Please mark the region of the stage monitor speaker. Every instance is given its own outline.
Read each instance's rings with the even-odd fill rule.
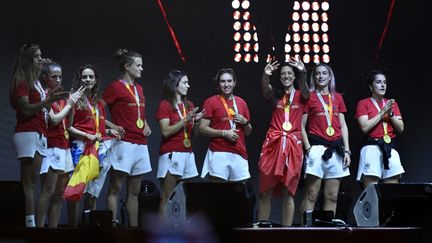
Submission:
[[[176,224],[183,224],[192,222],[194,218],[203,216],[216,227],[238,227],[247,225],[252,223],[253,219],[253,212],[255,204],[255,196],[252,188],[247,183],[233,182],[226,183],[210,182],[182,182],[177,185],[173,191],[166,205],[167,216]]]
[[[370,227],[383,226],[403,227],[408,226],[423,226],[430,221],[432,201],[432,183],[424,183],[420,184],[412,183],[402,183],[398,184],[373,184],[368,186],[360,195],[354,207],[354,215],[357,226],[366,226]]]
[[[0,181],[0,192],[3,196],[1,201],[0,199],[0,213],[2,220],[0,220],[0,227],[25,227],[25,205],[24,196],[21,183],[20,181]]]

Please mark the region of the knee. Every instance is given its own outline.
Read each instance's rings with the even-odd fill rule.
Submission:
[[[261,192],[259,195],[261,200],[270,200],[272,196],[272,191],[267,191],[265,192]]]
[[[317,201],[318,195],[318,191],[312,190],[306,190],[305,195],[305,199],[310,202],[313,203],[315,203]]]
[[[338,192],[327,192],[329,193],[325,193],[324,195],[327,201],[331,202],[332,203],[337,203],[338,196]]]

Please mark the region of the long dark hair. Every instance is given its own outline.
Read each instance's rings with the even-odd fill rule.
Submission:
[[[169,73],[166,77],[163,82],[163,96],[162,98],[166,100],[171,104],[173,108],[175,108],[176,100],[176,91],[180,81],[183,77],[187,75],[185,71],[175,70],[173,70],[169,72]],[[183,95],[182,94],[181,99],[184,103],[186,110],[188,109],[188,102],[186,96],[187,95]]]
[[[75,91],[79,89],[82,85],[82,72],[86,69],[91,69],[94,73],[96,82],[92,89],[90,91],[89,95],[91,99],[92,105],[93,106],[97,106],[97,105],[99,101],[99,93],[100,77],[97,71],[94,66],[90,64],[87,64],[80,67],[75,76],[74,82],[72,87],[72,91]],[[78,100],[77,105],[78,109],[82,109],[86,110],[87,108],[86,97],[84,96],[80,96],[82,97]]]
[[[285,94],[284,86],[281,84],[280,77],[281,72],[283,67],[287,66],[291,68],[294,73],[295,77],[294,82],[293,80],[293,85],[295,88],[295,84],[296,80],[298,83],[299,74],[300,74],[298,70],[293,66],[287,62],[284,62],[280,67],[278,72],[277,81],[277,83],[275,80],[275,83],[273,87],[273,98],[272,102],[275,103],[277,103],[279,99],[281,99]]]
[[[33,84],[34,81],[38,80],[41,69],[34,64],[34,55],[36,51],[40,50],[40,46],[37,44],[29,43],[25,43],[19,50],[18,54],[15,59],[13,65],[13,73],[12,82],[10,86],[10,94],[12,94],[14,90],[18,87],[19,83],[24,80],[27,84],[27,89],[34,89]]]
[[[366,81],[368,89],[371,93],[371,87],[374,80],[375,76],[380,74],[385,76],[387,80],[387,76],[386,71],[385,69],[374,69],[369,72],[369,73],[366,77]]]

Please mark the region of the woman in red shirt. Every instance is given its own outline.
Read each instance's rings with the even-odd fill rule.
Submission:
[[[370,97],[363,99],[358,102],[355,116],[363,133],[367,136],[360,153],[360,158],[357,177],[357,181],[362,181],[365,188],[370,184],[377,183],[381,180],[385,183],[398,183],[402,173],[404,172],[399,155],[395,148],[396,132],[402,133],[404,129],[404,125],[399,107],[395,100],[385,98],[387,87],[387,79],[385,74],[380,70],[374,70],[367,76],[367,82],[371,93]]]
[[[191,139],[193,133],[197,134],[199,122],[205,111],[197,112],[198,108],[190,101],[186,97],[189,87],[189,81],[186,73],[178,70],[172,70],[165,79],[163,85],[163,98],[159,105],[156,115],[163,136],[159,152],[159,159],[157,177],[161,182],[161,199],[159,211],[163,216],[165,213],[165,206],[172,191],[178,182],[198,175],[198,173],[195,162],[195,157],[192,148]]]
[[[272,195],[283,196],[282,207],[282,225],[292,226],[295,208],[294,198],[300,177],[303,159],[302,139],[301,130],[301,123],[304,107],[310,94],[306,79],[307,76],[305,66],[301,61],[292,60],[288,63],[283,64],[280,70],[278,86],[273,87],[270,82],[270,76],[280,67],[277,61],[266,65],[262,80],[262,89],[265,99],[272,101],[273,107],[273,113],[260,156],[259,167],[259,192],[260,192],[257,216],[258,220],[268,220],[270,215]],[[298,81],[300,92],[294,88],[294,80]]]
[[[322,182],[324,179],[324,202],[321,209],[336,212],[337,200],[340,183],[340,179],[349,175],[350,155],[351,155],[348,138],[348,129],[345,120],[344,113],[347,111],[341,94],[336,92],[335,83],[335,77],[331,67],[325,64],[319,64],[314,67],[311,76],[311,93],[302,118],[302,129],[304,144],[306,151],[306,162],[305,166],[306,180],[304,195],[301,206],[301,212],[303,213],[308,210],[313,210],[321,187]]]
[[[39,45],[26,43],[20,49],[13,66],[13,77],[10,88],[10,102],[12,106],[16,111],[16,118],[17,122],[13,139],[15,149],[21,164],[21,178],[25,201],[25,223],[27,227],[35,227],[35,190],[40,171],[42,159],[46,155],[47,139],[48,114],[51,108],[53,102],[68,95],[68,92],[60,92],[53,90],[48,93],[45,91],[38,79],[43,63],[42,54]]]

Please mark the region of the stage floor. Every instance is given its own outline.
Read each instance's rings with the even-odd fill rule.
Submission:
[[[431,231],[427,232],[421,228],[413,227],[389,228],[337,227],[298,227],[264,228],[238,228],[210,233],[206,230],[202,231],[199,229],[175,230],[169,229],[147,230],[135,228],[89,228],[76,229],[64,228],[51,229],[43,228],[36,229],[22,228],[0,228],[0,243],[5,242],[68,242],[81,243],[90,242],[94,243],[141,242],[266,242],[307,242],[322,243],[326,242],[337,243],[362,243],[385,242],[399,243],[414,242],[429,242]]]

